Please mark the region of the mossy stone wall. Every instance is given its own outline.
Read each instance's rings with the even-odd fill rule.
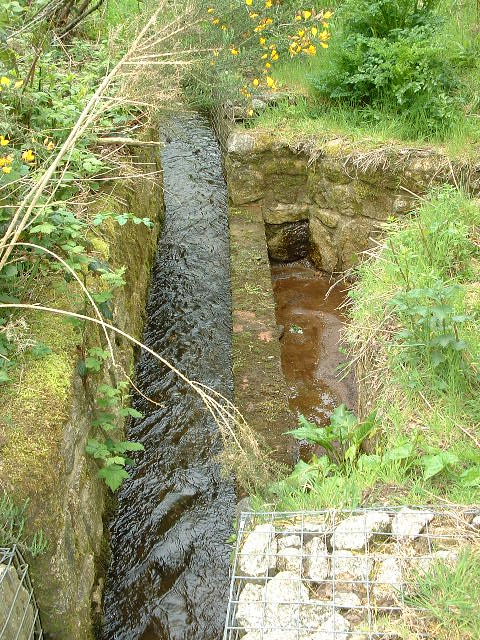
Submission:
[[[329,273],[343,271],[354,265],[360,253],[371,247],[386,221],[392,216],[402,215],[415,209],[421,196],[432,186],[448,182],[466,186],[474,193],[478,193],[480,185],[480,164],[459,161],[453,162],[440,150],[401,147],[393,144],[386,147],[371,149],[355,147],[344,138],[318,139],[305,137],[294,142],[284,139],[281,132],[267,133],[253,129],[247,130],[238,128],[231,133],[227,142],[226,166],[231,200],[234,206],[261,211],[266,227],[267,243],[271,257],[278,260],[293,260],[308,256],[319,269]]]
[[[87,439],[92,436],[91,427],[97,386],[103,382],[114,384],[132,372],[134,354],[131,345],[124,339],[113,339],[118,368],[81,378],[77,372],[77,364],[81,356],[82,337],[69,322],[58,316],[29,312],[23,317],[29,336],[48,345],[53,352],[37,360],[28,351],[15,371],[12,383],[0,390],[0,402],[4,408],[0,417],[0,489],[4,489],[19,503],[28,500],[27,526],[31,533],[42,529],[48,540],[47,552],[35,558],[29,558],[32,578],[46,636],[50,640],[92,640],[100,619],[104,579],[108,559],[107,516],[113,500],[97,475],[98,465],[84,453]],[[156,223],[153,229],[128,223],[124,226],[109,225],[93,240],[101,259],[107,259],[113,267],[126,266],[126,286],[114,297],[113,324],[137,337],[141,336],[150,274],[163,215],[161,179],[142,177],[115,181],[113,188],[100,195],[93,208],[99,211],[131,212],[140,217],[149,217]],[[81,295],[76,287],[58,278],[44,284],[45,298],[54,307],[77,310]],[[139,153],[136,149],[136,162],[149,162],[149,171],[160,168],[158,151],[147,147]],[[98,344],[99,328],[91,326],[87,331],[87,344]]]

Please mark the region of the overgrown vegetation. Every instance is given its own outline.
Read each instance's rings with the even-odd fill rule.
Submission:
[[[426,631],[430,631],[439,640],[478,640],[480,636],[480,626],[478,622],[478,595],[480,591],[480,557],[477,550],[465,549],[453,567],[451,563],[439,561],[424,575],[419,575],[413,588],[413,593],[409,595],[406,603],[425,610],[418,621],[418,610],[414,613],[417,617],[417,625],[424,625]]]
[[[17,544],[21,550],[29,553],[34,557],[44,552],[47,547],[48,543],[41,530],[31,535],[27,534],[25,530],[26,513],[28,506],[28,501],[18,506],[9,495],[3,494],[0,498],[0,547],[10,547]]]
[[[362,418],[358,419],[342,406],[335,411],[329,426],[320,428],[301,417],[300,427],[290,433],[321,448],[326,455],[316,455],[308,462],[300,461],[288,478],[272,486],[266,498],[281,510],[313,509],[331,506],[355,506],[367,500],[375,501],[387,497],[389,502],[426,503],[438,496],[453,502],[475,504],[480,484],[479,412],[480,374],[479,309],[480,251],[479,240],[480,208],[477,202],[451,186],[433,192],[417,211],[405,220],[392,222],[385,243],[356,270],[358,279],[351,291],[351,321],[346,330],[346,339],[351,348],[352,364],[357,366],[362,402]]]
[[[193,39],[200,47],[209,49],[209,54],[185,74],[183,81],[184,92],[191,104],[200,110],[214,111],[221,105],[230,107],[233,115],[236,106],[240,108],[244,118],[254,116],[255,99],[273,97],[279,87],[274,75],[275,68],[284,60],[292,58],[304,61],[316,57],[322,58],[322,52],[327,49],[330,38],[330,21],[333,14],[329,9],[305,8],[290,0],[246,0],[240,4],[233,5],[225,0],[215,0],[205,8],[205,20],[200,23]]]
[[[259,125],[268,127],[291,126],[298,131],[332,132],[381,140],[395,139],[442,142],[454,152],[463,151],[480,140],[478,93],[475,89],[480,77],[477,3],[473,0],[433,0],[428,2],[383,0],[358,2],[347,0],[336,7],[329,49],[319,58],[300,65],[295,61],[285,61],[274,74],[280,86],[296,95],[297,106],[288,101],[259,116]]]

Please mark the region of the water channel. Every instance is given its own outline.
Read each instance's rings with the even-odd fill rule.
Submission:
[[[225,542],[231,534],[236,498],[233,484],[222,477],[215,456],[221,445],[216,425],[193,390],[147,354],[139,358],[136,369],[137,385],[161,406],[153,405],[138,396],[134,406],[145,414],[131,426],[129,437],[143,443],[145,448],[132,472],[132,478],[120,490],[118,508],[111,528],[112,560],[106,592],[104,637],[109,640],[212,640],[220,638],[224,622],[229,574],[229,548]],[[232,394],[231,331],[231,301],[227,190],[223,174],[220,150],[212,130],[201,118],[184,116],[172,124],[163,155],[166,218],[152,277],[144,341],[190,377],[206,384],[227,395]]]

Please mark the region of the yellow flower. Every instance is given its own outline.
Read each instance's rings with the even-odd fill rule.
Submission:
[[[268,58],[268,54],[266,53],[262,55],[261,58],[262,59],[266,59]]]
[[[28,149],[22,153],[22,158],[25,162],[30,163],[32,163],[35,159],[35,155],[31,149]]]
[[[255,18],[259,17],[259,14],[254,12],[250,12],[249,15],[251,19],[255,19]]]
[[[253,0],[245,0],[245,4],[248,6],[252,6],[253,4]]]
[[[299,30],[298,33],[299,36],[302,37],[305,35],[305,31],[303,30]]]
[[[265,65],[266,68],[269,69],[272,67],[271,63],[269,62],[268,61]]]
[[[333,12],[329,11],[327,11],[323,14],[323,18],[326,20],[328,20],[332,18],[333,16]]]
[[[317,51],[316,46],[312,44],[306,50],[306,52],[310,55],[315,55]]]
[[[262,37],[259,40],[260,45],[265,45],[267,41],[266,38]]]
[[[316,36],[318,32],[318,28],[314,26],[314,27],[311,28],[311,32],[313,36]]]
[[[279,55],[275,50],[273,53],[272,51],[271,58],[273,61],[277,61],[279,59]]]
[[[219,56],[219,50],[214,50],[213,53],[214,56],[217,57]]]
[[[273,23],[273,19],[271,18],[266,18],[265,23],[267,25],[271,24]]]
[[[275,85],[275,81],[271,76],[267,76],[266,80],[268,88],[273,88]]]
[[[328,46],[328,43],[322,42],[320,43],[321,45],[324,49],[328,48],[329,44]]]
[[[254,113],[253,109],[249,109],[247,113],[248,116],[250,117],[254,115]]]
[[[212,20],[212,23],[215,25],[220,23],[220,19],[218,18],[216,18]]]
[[[12,167],[10,166],[4,166],[2,169],[3,173],[7,174],[11,173],[12,169]]]
[[[302,20],[302,16],[298,14],[295,17],[295,21],[300,21]]]
[[[19,80],[14,83],[14,88],[17,89],[23,86],[23,80]]]
[[[227,29],[227,25],[223,24],[221,27],[222,30],[226,31]]]
[[[235,56],[239,54],[240,52],[239,50],[234,47],[230,49],[231,54]]]
[[[273,5],[273,1],[271,0],[266,0],[265,5],[266,8],[271,8]]]
[[[0,85],[6,86],[10,86],[11,82],[11,81],[8,77],[4,76],[3,76],[1,77],[0,78]]]
[[[0,146],[7,146],[10,142],[7,138],[2,135],[0,135]]]
[[[331,35],[328,31],[324,30],[319,34],[319,38],[322,40],[328,40],[331,36]]]
[[[251,98],[252,96],[253,95],[249,92],[246,92],[245,95],[246,98]]]
[[[302,14],[305,20],[307,20],[312,16],[312,12],[307,10],[305,11],[303,11]]]
[[[255,78],[252,82],[252,85],[257,88],[260,83],[259,79]]]
[[[211,7],[207,9],[207,13],[212,14],[210,13],[214,13],[214,8],[211,8]]]

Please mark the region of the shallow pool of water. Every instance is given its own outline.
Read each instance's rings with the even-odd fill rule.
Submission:
[[[346,320],[345,313],[341,308],[347,298],[347,287],[342,285],[332,288],[332,281],[309,265],[306,261],[291,263],[273,263],[271,269],[276,305],[277,321],[281,328],[282,366],[285,378],[290,391],[289,402],[292,410],[321,425],[328,423],[332,411],[342,403],[355,410],[356,404],[356,385],[352,374],[345,375],[341,368],[345,362],[345,356],[340,349],[341,332]]]

